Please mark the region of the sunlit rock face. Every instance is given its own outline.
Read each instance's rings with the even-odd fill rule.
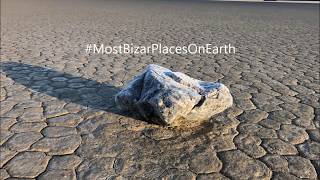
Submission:
[[[121,109],[137,113],[147,121],[158,124],[176,126],[182,125],[191,127],[198,125],[207,120],[212,116],[223,111],[232,105],[233,99],[227,87],[220,83],[208,82],[203,81],[192,78],[187,75],[180,72],[174,72],[166,68],[157,65],[151,64],[139,75],[127,84],[127,86],[118,93],[115,98],[116,103]]]

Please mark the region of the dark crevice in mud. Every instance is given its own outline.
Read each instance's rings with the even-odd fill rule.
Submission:
[[[261,157],[257,158],[256,159],[250,156],[252,158],[258,161],[259,161],[265,165],[271,172],[271,179],[274,179],[276,174],[275,173],[272,169],[271,165],[268,165],[263,158],[267,155],[270,155],[268,154],[265,155]]]
[[[320,179],[320,163],[317,164],[316,161],[318,160],[311,160],[311,162],[315,169]]]
[[[218,172],[221,174],[226,177],[230,179],[235,179],[231,177],[224,173],[225,165],[226,164],[222,163],[222,166],[220,171]],[[221,162],[223,162],[223,158],[222,159],[221,153],[226,152],[228,151],[224,151],[222,152],[217,152],[216,155]],[[231,151],[230,149],[229,151]]]

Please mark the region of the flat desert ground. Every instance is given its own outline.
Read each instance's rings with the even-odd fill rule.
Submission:
[[[319,72],[319,5],[308,4],[262,3],[154,0],[118,1],[96,0],[91,1],[1,0],[1,140],[0,155],[1,179],[11,178],[44,179],[226,179],[317,179],[320,173]],[[194,78],[226,84],[234,98],[234,105],[226,111],[211,118],[209,122],[197,128],[184,129],[163,127],[147,123],[118,110],[114,102],[114,95],[130,80],[148,65],[153,63],[185,73]],[[108,46],[126,43],[145,45],[152,43],[159,43],[171,45],[218,43],[232,43],[237,49],[236,54],[196,54],[192,55],[166,54],[86,54],[85,49],[88,43],[103,43]]]

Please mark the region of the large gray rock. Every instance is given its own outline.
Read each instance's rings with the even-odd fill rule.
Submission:
[[[194,79],[180,72],[173,72],[166,68],[157,65],[151,64],[139,75],[130,82],[129,82],[127,86],[116,95],[115,100],[118,106],[122,109],[137,113],[137,112],[147,121],[159,124],[177,126],[182,125],[191,126],[195,126],[208,119],[212,116],[223,111],[232,105],[233,99],[227,87],[220,83],[207,82]]]

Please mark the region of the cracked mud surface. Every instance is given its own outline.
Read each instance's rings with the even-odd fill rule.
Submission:
[[[319,78],[319,7],[312,5],[237,3],[146,1],[129,2],[93,1],[82,3],[55,1],[30,1],[2,0],[1,5],[1,88],[0,179],[122,179],[252,179],[317,179],[320,167]],[[209,122],[197,128],[187,130],[164,128],[135,119],[131,115],[120,112],[115,106],[113,97],[125,83],[150,63],[158,64],[176,71],[184,72],[192,77],[208,81],[219,81],[228,86],[235,100],[233,107],[223,113],[211,118]],[[116,45],[123,43],[131,43],[146,45],[156,42],[171,45],[185,45],[191,43],[205,44],[218,42],[233,43],[237,49],[237,53],[232,55],[163,55],[159,54],[143,55],[86,55],[84,49],[87,43],[102,43]]]

